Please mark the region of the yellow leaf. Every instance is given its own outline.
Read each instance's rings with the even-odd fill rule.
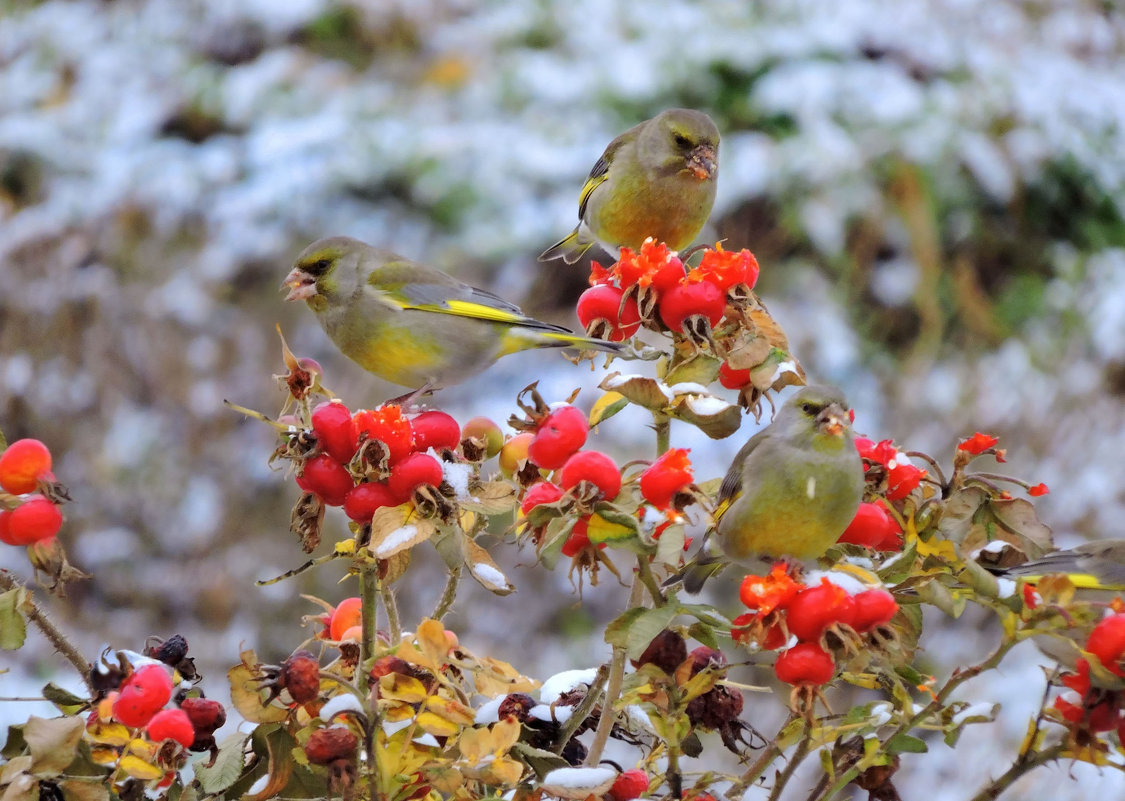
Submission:
[[[428,695],[425,686],[416,678],[397,673],[390,673],[379,678],[380,692],[380,698],[384,700],[396,700],[410,704],[423,702]]]
[[[372,531],[369,550],[377,559],[387,559],[394,555],[426,540],[435,532],[436,526],[432,520],[420,518],[413,514],[413,507],[405,505],[396,507],[384,507],[377,510],[372,521]]]
[[[446,636],[444,627],[439,620],[424,619],[417,628],[415,636],[419,647],[433,666],[438,666],[446,661],[450,648],[450,642]]]
[[[128,728],[119,723],[103,723],[99,722],[86,729],[86,736],[91,742],[112,746],[123,746],[131,740],[131,734]]]
[[[244,662],[230,669],[227,674],[233,705],[243,718],[252,723],[265,723],[278,722],[285,719],[288,713],[286,709],[272,704],[266,705],[267,693],[256,679],[261,675],[257,670],[251,670],[244,653]],[[248,652],[251,659],[256,660],[252,652]]]
[[[623,395],[615,391],[609,391],[604,394],[594,403],[589,416],[589,423],[592,428],[601,422],[610,418],[628,404],[628,399]]]
[[[475,720],[475,712],[470,708],[453,699],[446,698],[439,696],[430,696],[425,703],[425,709],[451,722],[464,726],[472,726]]]
[[[918,541],[917,549],[917,553],[924,558],[931,556],[935,556],[947,562],[956,562],[958,558],[954,544],[948,540],[937,540],[936,538],[929,541]]]
[[[159,779],[164,776],[164,770],[147,762],[139,757],[132,755],[123,756],[119,763],[119,769],[131,777],[144,781],[149,781]]]
[[[540,687],[540,682],[525,676],[516,671],[510,664],[490,657],[484,657],[477,659],[472,669],[476,691],[488,697],[495,697],[499,695],[520,692],[530,692]]]
[[[452,737],[457,735],[462,728],[458,725],[432,712],[424,711],[417,715],[417,722],[420,727],[427,732],[435,736],[446,737]]]

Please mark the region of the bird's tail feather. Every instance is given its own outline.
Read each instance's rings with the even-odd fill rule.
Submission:
[[[538,261],[545,262],[560,258],[567,264],[576,264],[594,243],[590,241],[584,241],[580,236],[578,228],[569,235],[547,249],[538,257]]]

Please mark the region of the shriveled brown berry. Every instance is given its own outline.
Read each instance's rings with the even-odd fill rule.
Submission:
[[[527,721],[531,708],[538,703],[529,695],[525,693],[512,693],[505,697],[498,709],[498,714],[501,719],[505,719],[511,717],[521,722]]]
[[[212,733],[226,723],[226,714],[225,709],[221,703],[215,700],[198,697],[187,697],[180,703],[180,707],[188,716],[192,723],[197,735],[201,733]]]
[[[720,685],[689,702],[686,712],[691,724],[706,729],[721,729],[738,718],[743,708],[743,698],[739,691]]]
[[[700,646],[689,652],[692,659],[691,675],[695,675],[702,670],[708,667],[718,668],[723,667],[727,664],[726,656],[720,651],[706,646]]]
[[[371,677],[378,678],[393,673],[408,675],[412,673],[410,664],[400,657],[392,655],[387,655],[377,658],[371,669]]]
[[[277,686],[287,690],[295,702],[303,704],[313,701],[318,697],[320,688],[319,664],[315,656],[306,650],[298,650],[282,663]]]
[[[314,731],[304,746],[306,755],[310,763],[321,765],[327,765],[338,760],[354,761],[358,744],[358,736],[348,728],[341,726],[335,726]]]
[[[186,657],[188,650],[187,640],[181,635],[176,634],[166,639],[154,643],[147,648],[147,655],[173,667],[177,665]]]
[[[685,641],[682,635],[674,631],[665,629],[656,635],[636,661],[635,666],[640,667],[647,664],[653,664],[660,668],[666,673],[671,674],[687,657],[687,650]]]

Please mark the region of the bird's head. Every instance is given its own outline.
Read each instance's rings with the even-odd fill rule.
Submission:
[[[346,237],[333,237],[316,241],[304,249],[298,256],[292,269],[283,282],[281,289],[288,290],[286,301],[305,300],[315,311],[346,292],[343,284],[347,275],[354,274],[359,253],[358,242]]]
[[[659,126],[671,147],[678,162],[680,170],[686,172],[701,181],[713,178],[716,174],[719,133],[714,123],[707,115],[697,111],[686,109],[672,109],[662,113],[659,118]]]
[[[803,388],[788,400],[778,417],[784,415],[795,426],[821,436],[833,439],[843,439],[850,431],[850,417],[846,400],[840,391],[832,387],[810,386]]]

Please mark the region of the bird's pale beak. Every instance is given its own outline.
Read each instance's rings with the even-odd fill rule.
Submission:
[[[706,180],[714,176],[716,170],[715,153],[715,148],[708,144],[702,144],[693,149],[688,157],[687,168],[698,180]]]
[[[832,404],[822,411],[818,419],[821,430],[832,436],[842,436],[846,430],[849,424],[849,417],[847,411],[843,409],[837,404]]]
[[[290,290],[284,300],[288,301],[305,300],[317,295],[316,278],[299,268],[294,268],[286,277],[280,288],[282,290]]]

